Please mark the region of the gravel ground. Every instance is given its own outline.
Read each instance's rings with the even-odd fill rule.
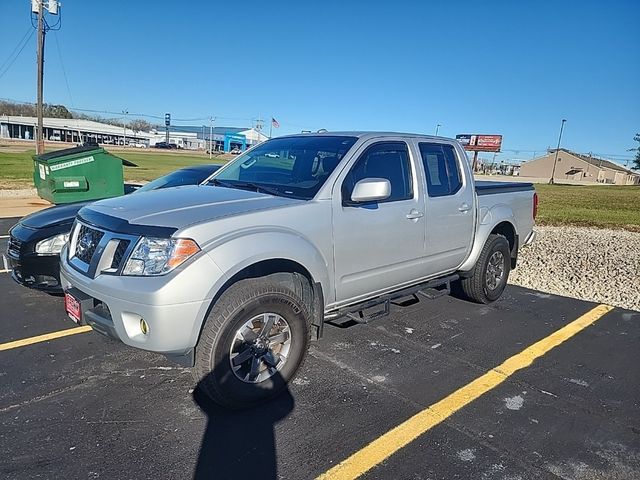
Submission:
[[[509,283],[550,293],[587,300],[640,311],[640,233],[616,230],[596,229],[562,226],[563,227],[539,226],[536,229],[537,236],[533,244],[520,250],[517,268],[510,274]]]
[[[20,189],[0,189],[0,198],[26,198],[37,197],[37,190],[34,188],[22,188]]]

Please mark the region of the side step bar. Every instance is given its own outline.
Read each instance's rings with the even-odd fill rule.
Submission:
[[[455,281],[459,279],[459,275],[456,274],[436,279],[387,294],[382,295],[376,298],[350,306],[344,307],[325,315],[325,321],[339,327],[340,325],[332,322],[338,318],[345,317],[356,323],[365,324],[375,319],[389,315],[390,311],[390,303],[394,300],[405,297],[413,296],[417,298],[418,294],[428,299],[435,299],[441,296],[449,295],[451,291],[451,282]],[[383,305],[382,309],[367,314],[365,311],[379,305]]]

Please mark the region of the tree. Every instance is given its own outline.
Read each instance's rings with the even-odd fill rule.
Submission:
[[[631,151],[635,150],[636,152],[635,158],[634,161],[634,166],[631,168],[635,170],[640,170],[640,144],[638,147],[634,149],[630,149]],[[637,133],[634,137],[634,141],[640,143],[640,133]]]
[[[35,105],[33,104],[12,102],[10,101],[0,101],[0,114],[14,116],[35,116],[36,112]]]
[[[144,120],[140,119],[133,119],[129,124],[129,128],[135,132],[135,133],[140,132],[142,131],[147,132],[151,130],[151,124],[148,122]]]
[[[69,110],[63,105],[43,104],[43,117],[70,119],[74,117]]]
[[[37,114],[35,104],[7,101],[0,101],[0,114],[16,116],[36,116]],[[43,116],[51,118],[59,118],[70,119],[75,117],[64,105],[44,104],[43,107]]]

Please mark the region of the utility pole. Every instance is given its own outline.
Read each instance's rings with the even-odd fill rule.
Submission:
[[[472,166],[472,171],[475,172],[476,172],[478,161],[478,150],[474,151]]]
[[[126,115],[128,114],[128,110],[124,109],[126,110],[122,110],[123,118],[123,146],[126,146]]]
[[[36,148],[36,155],[44,154],[43,116],[43,86],[44,64],[44,44],[45,40],[44,19],[44,7],[42,1],[37,1],[37,13],[38,17],[37,26],[37,107],[36,105],[37,115]]]
[[[566,119],[562,119],[557,148],[556,148],[553,166],[551,177],[548,183],[551,185],[554,184],[554,178],[557,161],[560,147],[561,141],[564,125],[567,120]]]
[[[436,126],[435,135],[436,136],[438,135],[439,129],[442,125],[441,124],[437,124]]]
[[[45,6],[45,0],[31,0],[31,13],[37,15],[37,97],[36,105],[37,125],[35,134],[36,146],[36,154],[40,155],[44,153],[44,138],[43,115],[43,89],[44,67],[44,55],[45,37],[46,31],[53,28],[46,23],[44,16],[45,9],[52,15],[59,15],[59,0],[48,0]],[[59,29],[60,21],[56,25],[52,25],[54,29]]]

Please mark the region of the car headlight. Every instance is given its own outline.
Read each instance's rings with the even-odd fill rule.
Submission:
[[[59,234],[48,238],[37,243],[35,249],[36,253],[41,254],[59,254],[64,246],[67,242],[69,238],[69,233],[65,233],[63,234]]]
[[[130,256],[123,270],[123,275],[136,275],[143,276],[162,275],[172,270],[200,251],[200,249],[196,242],[190,239],[178,238],[160,238],[142,237],[138,242]]]

